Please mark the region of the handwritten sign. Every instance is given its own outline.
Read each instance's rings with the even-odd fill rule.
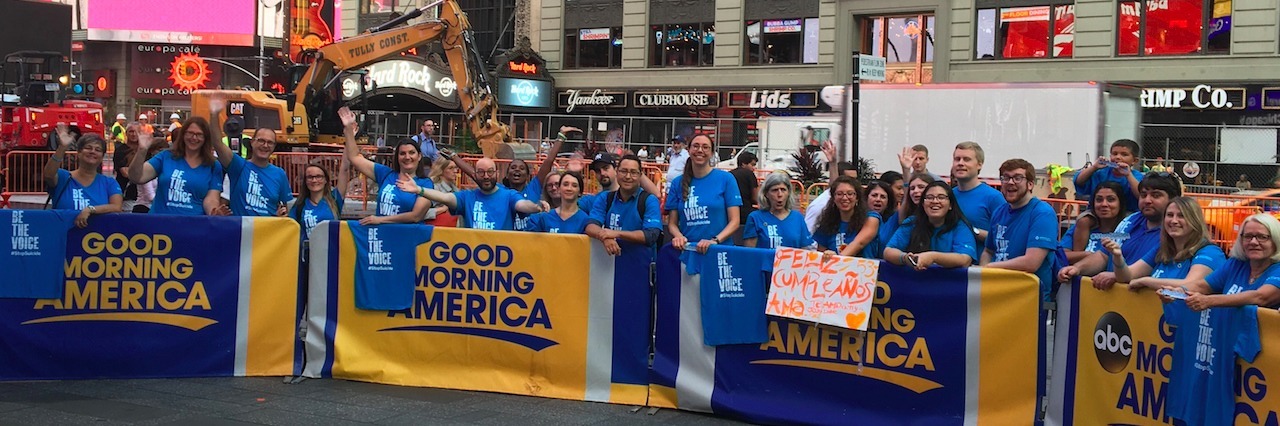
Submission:
[[[768,302],[766,306],[766,314],[858,330],[867,330],[879,268],[879,261],[852,257],[834,256],[823,263],[821,253],[790,248],[778,248],[776,252]]]

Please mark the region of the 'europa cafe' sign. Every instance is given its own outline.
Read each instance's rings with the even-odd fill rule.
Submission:
[[[457,100],[455,94],[457,87],[446,70],[438,70],[420,62],[405,60],[389,60],[376,63],[366,68],[365,91],[371,91],[375,89],[400,88],[412,89],[423,92],[429,96],[442,102],[456,104]],[[342,92],[344,99],[350,100],[360,95],[359,81],[362,76],[355,74],[344,76],[342,83]]]

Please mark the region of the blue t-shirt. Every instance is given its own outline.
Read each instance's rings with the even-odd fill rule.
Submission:
[[[215,161],[192,168],[184,158],[175,158],[171,151],[162,151],[146,162],[151,165],[156,172],[158,181],[150,213],[182,215],[205,215],[203,203],[209,191],[223,191],[222,185],[224,173],[221,164]]]
[[[581,210],[578,210],[567,219],[562,218],[557,209],[553,209],[552,211],[539,213],[530,216],[527,231],[564,234],[584,234],[588,221],[588,214]]]
[[[1225,294],[1233,294],[1250,290],[1255,290],[1266,284],[1280,289],[1280,263],[1273,264],[1269,267],[1254,281],[1250,282],[1251,268],[1248,261],[1231,258],[1225,261],[1221,267],[1216,269],[1206,277],[1205,281],[1209,284],[1214,293]]]
[[[1086,182],[1082,186],[1078,181],[1075,185],[1075,190],[1078,195],[1084,195],[1088,196],[1090,208],[1092,208],[1092,196],[1100,185],[1106,182],[1118,182],[1123,189],[1122,194],[1119,194],[1121,200],[1126,207],[1127,211],[1139,212],[1137,195],[1133,193],[1127,176],[1118,176],[1113,173],[1117,170],[1114,166],[1108,166],[1095,171]],[[1137,181],[1141,182],[1144,174],[1131,168],[1131,172]]]
[[[955,227],[944,233],[939,229],[935,229],[930,241],[930,251],[949,253],[958,253],[968,256],[973,261],[979,260],[976,248],[976,242],[972,229],[963,223],[958,223]],[[906,251],[911,239],[911,233],[916,225],[914,220],[900,225],[887,246],[900,250]]]
[[[723,230],[728,224],[727,207],[741,207],[742,200],[735,178],[728,172],[714,168],[710,173],[701,178],[694,178],[691,183],[688,199],[684,199],[682,188],[683,174],[672,181],[663,210],[678,210],[679,229],[690,243],[711,239]]]
[[[853,242],[856,237],[856,233],[847,232],[848,226],[848,222],[842,221],[839,225],[838,231],[834,234],[828,234],[818,230],[815,230],[813,237],[817,244],[825,249],[839,252],[847,245]],[[877,236],[860,252],[856,254],[856,256],[869,259],[877,259],[881,258],[885,244]],[[868,218],[874,218],[882,224],[878,231],[883,229],[883,221],[879,213],[875,212],[868,212]]]
[[[334,215],[334,209],[329,206],[329,202],[322,198],[319,203],[314,203],[308,198],[299,202],[304,203],[300,218],[297,218],[303,227],[302,241],[307,241],[315,226],[322,222],[332,220],[337,220],[340,218]],[[345,203],[344,197],[334,188],[332,195],[336,204],[337,213],[340,215]]]
[[[1048,204],[1033,196],[1029,203],[1017,209],[1006,203],[995,211],[991,219],[992,229],[985,242],[985,249],[992,252],[991,262],[1005,261],[1025,255],[1028,249],[1039,248],[1047,250],[1047,254],[1035,273],[1040,281],[1042,295],[1047,297],[1051,284],[1050,269],[1055,250],[1058,243],[1058,220],[1055,212]]]
[[[398,172],[385,165],[374,163],[375,180],[378,184],[379,192],[376,216],[392,216],[413,211],[418,195],[399,190],[396,185],[399,176]],[[434,183],[428,178],[413,178],[417,185],[423,188],[434,189]]]
[[[986,184],[980,182],[978,186],[968,191],[961,190],[956,186],[954,193],[958,204],[964,216],[974,228],[990,231],[991,216],[998,207],[1007,204],[1002,194],[997,190]]]
[[[516,204],[524,198],[514,190],[498,187],[493,194],[484,194],[478,189],[463,190],[453,193],[457,199],[457,205],[452,214],[463,217],[470,228],[475,229],[498,230],[514,230],[514,216]]]
[[[525,186],[522,190],[515,190],[499,183],[499,187],[512,190],[516,192],[524,199],[537,203],[541,202],[542,189],[540,180],[534,176]],[[522,213],[517,211],[515,214],[515,230],[532,231],[529,220],[532,215]],[[580,202],[579,208],[584,211],[590,208],[584,207]]]
[[[607,208],[609,217],[605,217],[609,191],[594,196],[589,215],[589,223],[595,223],[604,228],[619,231],[633,231],[649,229],[662,230],[661,211],[657,195],[650,195],[645,198],[645,213],[643,219],[640,215],[638,201],[644,189],[637,188],[635,193],[629,200],[623,200],[621,196],[615,196],[612,207]],[[642,245],[619,239],[618,244],[624,250],[645,247]]]
[[[785,219],[779,219],[769,211],[757,210],[749,214],[743,229],[743,239],[756,238],[756,248],[772,249],[781,247],[804,248],[812,245],[814,241],[804,221],[803,214],[797,211],[791,211]]]
[[[276,216],[280,203],[288,203],[294,199],[285,171],[280,167],[269,164],[264,168],[238,156],[232,156],[231,163],[227,169],[231,187],[230,206],[233,216]]]
[[[1122,245],[1128,240],[1129,234],[1117,231],[1108,233],[1102,233],[1098,227],[1090,231],[1088,242],[1082,251],[1087,252],[1101,252],[1104,247],[1100,241],[1105,238],[1110,239]],[[1073,245],[1074,234],[1076,231],[1076,224],[1073,223],[1063,235],[1058,245],[1058,247],[1068,251],[1074,250]]]
[[[1176,301],[1164,307],[1166,322],[1175,327],[1172,364],[1169,376],[1167,415],[1183,421],[1186,425],[1228,426],[1233,424],[1235,409],[1235,389],[1233,385],[1237,355],[1251,363],[1261,350],[1257,317],[1257,306],[1212,308],[1199,312],[1191,311],[1183,301]]]
[[[1215,244],[1207,244],[1199,249],[1192,258],[1176,262],[1165,262],[1157,264],[1155,258],[1159,250],[1153,250],[1141,259],[1152,267],[1151,278],[1185,279],[1194,265],[1203,265],[1213,270],[1219,269],[1226,260],[1223,250]]]
[[[57,182],[50,192],[51,196],[60,197],[51,204],[51,209],[76,210],[82,210],[91,205],[96,206],[109,204],[110,196],[122,194],[121,188],[118,182],[114,179],[101,174],[97,174],[91,184],[86,187],[72,177],[71,172],[60,168],[57,172]]]
[[[592,211],[598,199],[604,198],[602,197],[608,191],[597,194],[584,194],[579,197],[578,202],[579,208],[585,211]]]
[[[1117,227],[1116,234],[1128,234],[1128,239],[1121,244],[1122,253],[1126,261],[1131,262],[1137,259],[1141,259],[1158,249],[1160,241],[1161,224],[1158,220],[1155,228],[1149,228],[1147,219],[1139,212],[1128,215]],[[1112,271],[1111,253],[1106,250],[1100,250],[1107,258],[1107,271]]]

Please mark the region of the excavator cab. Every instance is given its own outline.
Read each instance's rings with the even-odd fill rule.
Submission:
[[[20,51],[5,56],[3,66],[3,78],[0,78],[0,87],[5,95],[14,95],[17,99],[5,96],[5,101],[14,100],[18,106],[43,106],[57,102],[63,98],[63,87],[56,79],[63,74],[61,68],[63,61],[62,53],[54,52]]]

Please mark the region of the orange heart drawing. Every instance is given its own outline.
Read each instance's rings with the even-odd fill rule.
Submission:
[[[857,329],[864,324],[867,318],[867,313],[863,312],[858,313],[846,313],[845,318],[848,328],[853,329]]]

